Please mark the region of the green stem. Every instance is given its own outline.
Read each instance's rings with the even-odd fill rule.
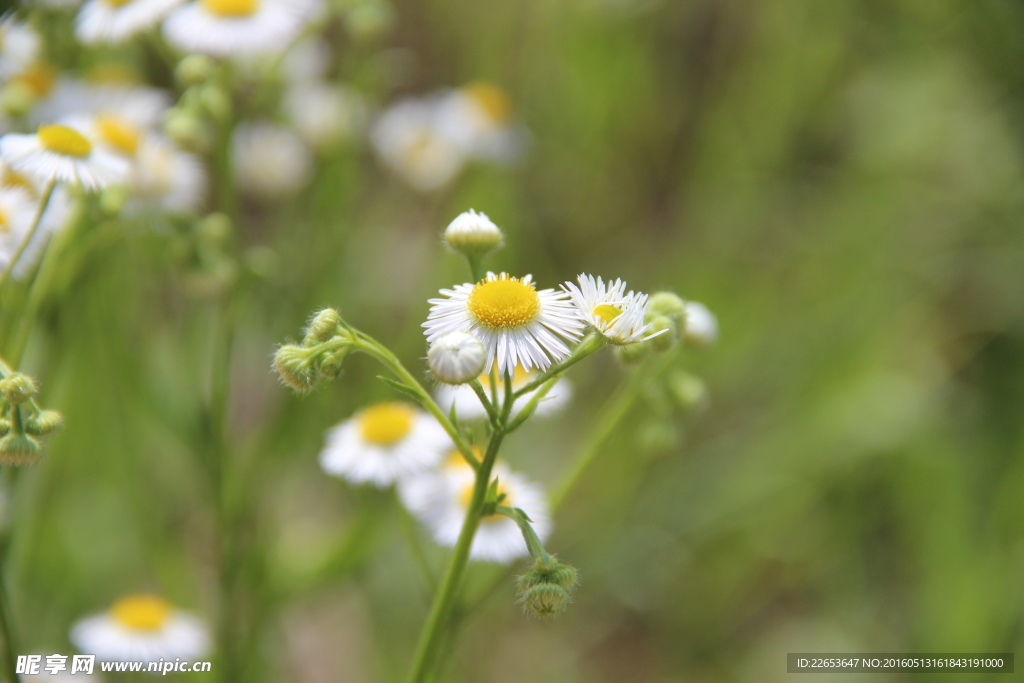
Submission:
[[[475,379],[468,384],[476,394],[486,411],[492,427],[496,427],[498,417],[492,404],[478,379]]]
[[[568,358],[557,364],[536,378],[514,392],[515,399],[539,387],[549,380],[558,376],[570,367],[597,351],[605,345],[604,337],[593,331],[579,343]]]
[[[353,343],[355,348],[372,356],[391,371],[410,389],[417,395],[418,399],[425,409],[432,414],[453,441],[460,452],[474,470],[479,470],[480,462],[463,436],[429,394],[393,353],[371,337],[363,333],[358,332],[354,343],[344,339],[343,344]]]
[[[4,652],[4,668],[6,677],[13,682],[18,682],[20,678],[16,671],[17,652],[14,635],[12,618],[9,598],[4,578],[0,574],[0,629],[2,633]]]
[[[510,518],[518,525],[523,536],[531,557],[537,559],[550,563],[551,559],[550,555],[546,552],[540,539],[533,528],[527,515],[522,509],[509,507],[504,505],[498,505],[494,507],[496,513]]]
[[[436,596],[416,650],[409,679],[410,683],[425,683],[429,678],[448,621],[456,601],[457,594],[468,561],[470,549],[481,518],[480,514],[484,505],[491,472],[500,446],[505,434],[500,430],[492,434],[485,456],[478,469],[471,500],[456,545],[445,572],[441,587]]]
[[[0,291],[2,291],[12,274],[20,258],[31,243],[41,224],[43,216],[48,206],[56,185],[56,180],[50,182],[45,190],[31,227],[15,252],[7,266],[0,277]]]

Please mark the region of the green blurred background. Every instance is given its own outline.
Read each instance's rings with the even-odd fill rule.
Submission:
[[[307,397],[294,397],[270,372],[270,354],[320,306],[337,305],[349,321],[390,345],[417,374],[425,371],[421,323],[436,289],[469,279],[463,263],[440,247],[440,230],[465,208],[484,210],[506,231],[508,245],[489,265],[554,285],[584,272],[625,279],[643,292],[667,289],[707,304],[721,320],[721,342],[678,363],[708,383],[708,409],[684,417],[654,396],[638,404],[558,515],[550,548],[583,572],[576,604],[556,623],[532,622],[514,604],[513,573],[476,609],[462,615],[439,681],[696,683],[785,680],[786,652],[1003,652],[1021,650],[1024,561],[1024,230],[1024,139],[1024,4],[1016,0],[534,0],[504,3],[402,0],[392,6],[393,28],[367,40],[338,33],[339,75],[379,100],[485,79],[505,88],[532,139],[525,159],[515,169],[472,167],[446,192],[422,198],[382,171],[364,143],[323,162],[313,187],[285,206],[246,205],[235,251],[268,261],[264,246],[277,252],[277,270],[252,287],[233,341],[227,520],[220,521],[204,463],[211,321],[223,313],[208,277],[166,231],[108,232],[62,281],[34,337],[25,368],[42,379],[45,403],[64,412],[67,424],[39,466],[24,474],[6,515],[16,525],[8,576],[24,651],[69,652],[68,625],[130,591],[156,590],[215,622],[218,593],[216,528],[223,523],[239,561],[232,569],[232,624],[247,662],[241,681],[401,681],[430,601],[403,537],[411,523],[385,494],[355,489],[322,473],[315,461],[326,429],[371,400],[393,397],[369,359],[356,357],[340,380]],[[507,443],[506,459],[538,480],[554,484],[589,435],[603,398],[625,375],[608,352],[574,370],[576,397],[565,415],[528,425]],[[435,573],[447,555],[415,529]],[[488,585],[494,569],[474,566],[467,592]],[[908,675],[864,676],[858,680],[912,680]],[[931,674],[929,681],[987,679]]]

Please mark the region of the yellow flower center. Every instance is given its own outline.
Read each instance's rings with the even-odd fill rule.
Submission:
[[[493,84],[485,82],[475,82],[464,87],[463,91],[476,102],[492,121],[499,123],[509,119],[512,107],[508,98],[502,90]]]
[[[48,125],[39,127],[37,135],[42,146],[47,150],[62,155],[82,158],[88,156],[92,150],[92,145],[83,135],[69,127],[61,125]]]
[[[36,98],[42,98],[48,95],[52,89],[57,79],[57,71],[47,64],[39,63],[29,68],[18,76],[15,81],[25,86]]]
[[[518,387],[532,379],[534,374],[524,368],[522,364],[517,364],[513,370],[512,381],[513,387]],[[491,374],[485,373],[480,375],[478,379],[485,388],[489,387],[489,383],[491,378]],[[504,383],[504,379],[500,374],[496,376],[496,383],[498,387],[503,387]]]
[[[384,403],[369,407],[361,412],[358,418],[363,439],[367,442],[377,445],[386,446],[394,444],[404,438],[411,430],[414,418],[414,410],[409,406],[402,403]]]
[[[172,608],[169,602],[158,596],[148,595],[134,595],[120,599],[112,606],[110,613],[117,622],[128,629],[144,631],[154,631],[162,628],[171,612]]]
[[[259,0],[203,0],[203,5],[206,10],[216,15],[223,17],[243,17],[250,16],[258,10],[259,4]]]
[[[593,308],[593,314],[596,316],[607,326],[611,325],[623,312],[621,309],[613,305],[607,304],[603,304]]]
[[[498,279],[480,282],[473,287],[467,303],[470,312],[476,320],[485,325],[495,328],[510,328],[524,325],[535,319],[540,310],[540,299],[533,286],[503,273]]]
[[[127,4],[133,0],[105,0],[106,4],[110,5],[116,8]]]
[[[35,186],[22,175],[9,169],[4,169],[2,186],[9,188],[17,188],[26,190],[31,196],[37,192]]]
[[[0,233],[7,232],[9,229],[9,224],[7,216],[5,212],[0,208]]]
[[[96,123],[97,130],[103,141],[115,149],[129,156],[134,156],[138,148],[140,137],[139,131],[133,126],[121,119],[111,116],[102,116],[97,118]]]

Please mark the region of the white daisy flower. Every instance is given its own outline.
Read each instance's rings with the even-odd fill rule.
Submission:
[[[452,452],[442,467],[422,475],[410,478],[399,483],[398,492],[403,504],[427,527],[438,544],[447,547],[455,547],[472,496],[475,474],[458,452]],[[477,560],[506,563],[529,554],[521,532],[515,521],[502,515],[492,515],[481,520],[470,550],[470,557]],[[497,478],[499,493],[505,493],[504,505],[523,509],[533,522],[533,528],[542,541],[547,538],[551,530],[549,507],[543,489],[520,474],[511,472],[505,464],[499,461],[492,472],[492,481]]]
[[[88,0],[78,13],[75,20],[75,34],[81,42],[87,45],[122,43],[133,36],[151,29],[158,25],[168,12],[185,0]]]
[[[222,57],[250,57],[266,53],[279,53],[292,43],[319,8],[319,2],[312,0],[197,0],[173,11],[164,22],[163,31],[167,41],[184,52],[205,54]]]
[[[365,124],[366,106],[361,96],[348,88],[324,83],[301,83],[287,89],[284,98],[284,104],[288,117],[303,140],[311,147],[318,150],[331,150],[343,142],[354,138]]]
[[[699,347],[712,346],[718,339],[718,322],[716,316],[702,303],[691,301],[686,301],[685,306],[686,315],[685,322],[684,341]]]
[[[423,192],[435,191],[449,184],[463,168],[467,160],[464,150],[444,132],[439,123],[437,102],[429,100],[407,99],[394,104],[379,116],[371,131],[371,141],[382,162],[403,180],[416,189]]]
[[[355,484],[369,483],[382,489],[407,476],[420,473],[437,465],[452,446],[450,438],[433,417],[411,405],[399,402],[387,402],[368,407],[328,431],[326,445],[319,458],[321,466],[327,473],[344,478]]]
[[[565,340],[575,341],[579,338],[585,325],[572,305],[566,301],[568,294],[551,289],[536,291],[530,275],[518,279],[503,272],[499,275],[489,272],[480,283],[456,285],[454,289],[440,291],[446,298],[428,300],[432,307],[423,326],[429,343],[450,331],[470,331],[484,344],[488,358],[485,372],[489,372],[492,363],[496,361],[499,375],[511,374],[520,363],[526,369],[537,368],[544,370],[569,355],[570,350]]]
[[[439,101],[439,122],[445,135],[462,147],[468,155],[478,159],[511,162],[519,156],[525,144],[525,131],[513,122],[511,103],[503,91],[491,83],[477,82],[446,93]]]
[[[0,80],[6,80],[24,71],[36,62],[40,52],[41,42],[40,37],[33,28],[16,20],[12,14],[0,19]]]
[[[648,295],[626,291],[626,283],[618,279],[604,283],[600,277],[595,279],[592,275],[581,274],[578,278],[579,286],[573,283],[567,283],[561,286],[570,296],[581,316],[599,333],[612,343],[621,345],[641,341],[655,335],[645,336],[652,326],[645,319]]]
[[[31,120],[38,124],[64,120],[70,117],[78,118],[92,116],[113,118],[140,129],[154,129],[161,125],[172,104],[170,95],[164,90],[122,82],[87,82],[66,78],[58,78],[46,96],[31,113]]]
[[[128,173],[128,162],[99,147],[81,131],[69,126],[57,124],[40,126],[36,134],[7,134],[0,138],[0,156],[15,171],[32,177],[45,184],[52,181],[80,185],[89,193],[123,181]]]
[[[237,127],[232,144],[233,161],[237,182],[242,190],[256,197],[278,199],[293,196],[307,184],[313,173],[313,160],[309,151],[296,134],[286,127],[264,122],[246,122]]]
[[[208,654],[210,647],[210,638],[205,624],[197,618],[175,608],[162,597],[151,595],[133,595],[119,599],[107,612],[82,619],[72,627],[69,637],[73,645],[81,652],[95,655],[101,661],[129,660],[150,662],[162,659],[196,659]]]
[[[436,390],[435,397],[440,408],[447,414],[454,407],[457,418],[461,421],[482,420],[488,418],[486,410],[471,387],[465,385],[455,386],[440,385]],[[572,383],[563,377],[558,380],[552,388],[538,404],[534,415],[540,416],[552,415],[562,410],[572,397]],[[517,390],[537,378],[540,373],[536,371],[528,371],[518,364],[513,373],[512,389]],[[529,402],[537,390],[533,390],[514,400],[511,415],[515,415]],[[504,379],[498,379],[495,384],[498,402],[496,408],[500,413],[504,398]],[[490,374],[482,374],[478,378],[485,392],[490,397]]]

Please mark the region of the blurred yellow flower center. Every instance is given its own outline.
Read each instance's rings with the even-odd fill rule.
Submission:
[[[540,299],[533,286],[525,283],[519,279],[503,274],[499,279],[480,282],[473,287],[467,303],[470,312],[476,320],[485,325],[498,328],[510,328],[524,325],[535,319],[540,310]]]
[[[114,85],[135,85],[140,83],[140,77],[138,71],[131,66],[121,62],[105,62],[90,68],[84,75],[83,79],[90,83]]]
[[[599,318],[606,326],[612,324],[623,312],[621,309],[613,305],[607,304],[603,304],[593,308],[593,314]]]
[[[103,141],[117,150],[128,156],[134,156],[138,148],[140,135],[136,128],[121,119],[111,116],[101,116],[96,119],[96,127]]]
[[[446,458],[444,465],[448,468],[456,469],[464,467],[468,469],[469,465],[461,453],[458,449],[453,449]],[[474,445],[469,448],[479,461],[483,459],[483,450],[479,447]]]
[[[88,156],[92,150],[92,145],[83,135],[71,128],[63,125],[49,125],[39,127],[37,135],[41,145],[47,150],[62,155],[82,158]]]
[[[9,225],[8,218],[1,208],[0,211],[0,233],[7,232],[9,229]]]
[[[512,380],[513,388],[526,383],[533,377],[533,374],[524,368],[523,364],[517,364],[513,371]],[[488,372],[480,375],[478,379],[485,388],[489,386],[491,376]],[[496,376],[496,382],[498,386],[503,386],[505,380],[500,374]]]
[[[132,1],[133,0],[105,0],[106,4],[110,5],[114,7],[120,7]]]
[[[203,0],[203,6],[211,13],[224,17],[243,17],[252,15],[258,10],[259,0]]]
[[[511,115],[511,103],[503,91],[495,85],[484,82],[476,82],[463,87],[463,91],[476,102],[493,122],[505,122]]]
[[[384,403],[364,409],[358,418],[362,436],[365,441],[373,444],[385,446],[394,444],[404,438],[411,430],[414,418],[413,408],[401,403]]]
[[[133,630],[154,631],[162,628],[171,612],[171,605],[161,597],[149,595],[136,595],[123,598],[117,601],[110,610],[113,617],[119,624]]]
[[[3,186],[9,188],[17,188],[26,190],[30,194],[35,194],[36,190],[33,184],[22,175],[8,169],[3,175]]]
[[[40,98],[44,97],[50,93],[56,81],[57,75],[56,71],[48,65],[40,63],[31,67],[17,77],[15,81],[26,87],[35,97]]]

